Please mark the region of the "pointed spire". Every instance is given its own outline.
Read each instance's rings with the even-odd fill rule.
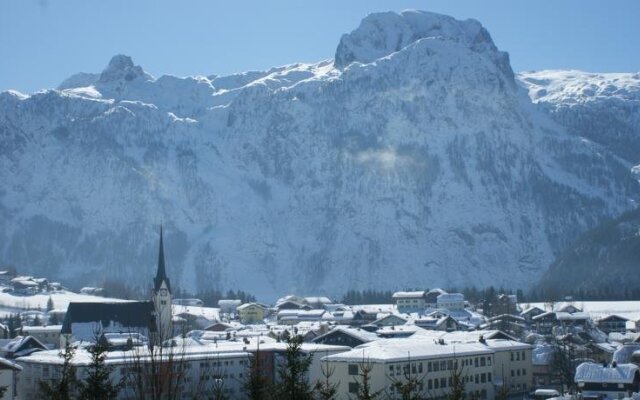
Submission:
[[[160,234],[159,251],[158,264],[156,276],[154,279],[154,288],[156,292],[160,289],[162,282],[165,281],[168,289],[171,291],[170,285],[170,281],[166,275],[165,262],[163,240],[163,228],[161,223],[160,228]]]

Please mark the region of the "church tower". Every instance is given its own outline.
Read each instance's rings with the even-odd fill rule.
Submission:
[[[161,225],[160,233],[159,253],[157,271],[154,280],[154,287],[152,293],[152,300],[154,305],[156,316],[156,321],[157,337],[160,343],[173,337],[172,310],[172,297],[170,281],[166,274],[163,240],[163,231]]]

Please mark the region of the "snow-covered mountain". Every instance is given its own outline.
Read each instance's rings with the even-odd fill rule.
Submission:
[[[56,89],[26,95],[10,91],[0,95],[0,259],[25,269],[89,283],[114,275],[141,284],[149,284],[157,255],[157,225],[164,220],[169,274],[183,287],[194,290],[212,287],[245,289],[265,299],[287,292],[337,294],[351,288],[397,288],[476,285],[503,285],[526,288],[533,284],[557,254],[583,231],[634,206],[640,192],[626,162],[599,144],[568,132],[535,106],[516,82],[506,54],[498,50],[481,23],[424,12],[378,13],[366,17],[355,31],[341,37],[334,60],[220,77],[152,77],[125,55],[115,56],[101,74],[77,74]]]
[[[518,79],[528,91],[532,100],[561,124],[567,127],[571,133],[588,139],[602,145],[629,163],[640,164],[640,73],[592,73],[570,70],[548,70],[535,72],[527,72],[519,74]]]

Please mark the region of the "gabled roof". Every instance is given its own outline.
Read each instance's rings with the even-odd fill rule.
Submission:
[[[634,379],[640,374],[638,366],[634,364],[618,364],[613,366],[591,363],[582,363],[577,367],[575,377],[575,382],[614,383],[633,383]]]
[[[615,315],[609,315],[602,318],[597,321],[599,322],[611,320],[617,320],[615,319],[622,321],[629,321],[629,319],[618,315],[613,314]]]
[[[27,355],[32,353],[36,351],[47,350],[47,347],[41,342],[37,339],[31,336],[19,336],[7,343],[2,349],[6,353],[16,357]]]
[[[538,311],[541,313],[542,313],[546,312],[542,309],[536,306],[534,306],[522,311],[520,314],[522,316],[526,315],[532,313],[530,312]]]
[[[253,306],[264,309],[268,309],[268,307],[264,305],[259,303],[252,302],[250,303],[246,303],[239,306],[237,308],[238,311],[248,308],[252,306]]]
[[[70,303],[63,323],[61,333],[64,334],[73,334],[72,328],[73,324],[84,323],[100,323],[105,328],[111,325],[118,325],[124,329],[131,328],[137,328],[148,329],[151,333],[156,331],[154,304],[149,301],[131,301],[133,302],[99,303]]]
[[[392,298],[393,299],[417,298],[423,298],[427,295],[425,291],[401,291],[393,293]]]
[[[324,334],[313,339],[313,342],[318,342],[322,339],[328,336],[337,334],[341,333],[352,337],[365,343],[373,341],[380,338],[374,333],[359,329],[339,326]]]

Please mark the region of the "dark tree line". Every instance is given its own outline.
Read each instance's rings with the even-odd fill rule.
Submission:
[[[349,290],[342,298],[341,303],[348,305],[371,304],[388,304],[392,302],[393,291],[363,290],[364,291],[353,290]]]

